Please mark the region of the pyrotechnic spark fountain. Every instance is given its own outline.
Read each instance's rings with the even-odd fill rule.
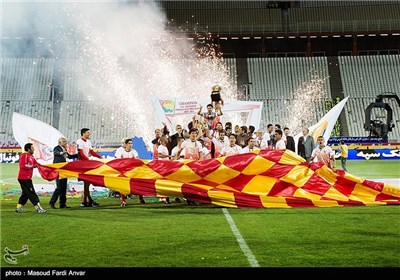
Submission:
[[[298,88],[291,94],[292,97],[288,101],[284,102],[289,113],[289,117],[282,120],[282,124],[287,124],[290,129],[291,127],[292,134],[295,135],[301,132],[303,127],[307,127],[311,126],[316,119],[316,111],[319,103],[326,97],[326,93],[324,89],[324,85],[327,77],[323,78],[319,77],[317,73],[313,73],[310,70],[310,81],[306,82],[302,82]]]
[[[72,87],[73,94],[80,94],[82,99],[90,100],[93,106],[102,104],[110,109],[109,114],[104,118],[104,122],[113,131],[121,133],[117,139],[127,136],[135,135],[143,137],[147,144],[154,136],[154,129],[162,126],[155,119],[149,96],[155,96],[161,99],[182,98],[192,98],[196,100],[210,99],[211,87],[215,84],[222,85],[224,100],[237,100],[236,83],[229,75],[229,70],[220,56],[216,51],[212,43],[206,43],[200,48],[185,39],[178,40],[177,35],[165,29],[165,20],[161,20],[159,12],[148,6],[144,5],[131,8],[125,6],[122,10],[112,10],[107,12],[107,26],[94,22],[84,13],[73,7],[66,8],[66,14],[74,25],[59,35],[59,44],[65,45],[70,52],[69,57],[65,62],[65,71],[67,79],[76,83]],[[181,124],[185,125],[190,121],[191,117],[184,119],[175,118]],[[142,20],[138,25],[139,20],[132,22],[127,21],[138,17]],[[143,19],[142,14],[153,20]],[[99,125],[94,123],[92,130]]]

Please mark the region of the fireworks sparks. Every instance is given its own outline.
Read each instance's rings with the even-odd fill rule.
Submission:
[[[65,80],[72,84],[66,95],[79,95],[73,99],[84,99],[109,109],[109,116],[105,118],[103,125],[109,126],[110,130],[116,133],[112,138],[119,139],[124,136],[142,136],[147,143],[154,137],[154,129],[163,125],[156,122],[150,99],[151,95],[162,99],[181,98],[208,99],[213,85],[218,84],[222,86],[225,100],[237,100],[236,83],[229,75],[229,70],[213,44],[206,42],[199,47],[189,40],[178,40],[178,36],[165,29],[165,21],[159,19],[159,12],[143,5],[130,10],[126,6],[123,11],[107,11],[102,16],[107,18],[107,26],[90,20],[80,9],[66,9],[66,15],[74,25],[58,36],[59,40],[58,44],[64,45],[68,55],[65,65]],[[98,132],[94,131],[94,135],[105,134],[105,130],[97,123],[93,123],[92,130],[103,130]],[[131,22],[127,19],[143,18],[143,14],[155,21]],[[191,120],[189,116],[186,120],[179,120],[183,126]]]
[[[293,135],[301,132],[303,127],[309,127],[315,121],[318,116],[316,114],[318,103],[320,103],[326,95],[324,88],[325,80],[328,78],[323,78],[319,77],[317,73],[311,73],[310,77],[311,77],[310,81],[301,83],[299,87],[293,92],[291,98],[285,102],[286,107],[289,112],[289,118],[281,120],[283,124],[287,124],[289,128],[291,128]]]

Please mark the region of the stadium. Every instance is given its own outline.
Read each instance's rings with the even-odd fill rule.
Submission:
[[[231,201],[226,196],[214,197],[199,191],[196,205],[177,203],[163,204],[156,198],[166,194],[188,198],[183,189],[177,194],[160,183],[157,188],[166,191],[144,193],[147,205],[141,205],[136,195],[127,200],[129,206],[121,209],[119,200],[105,195],[100,188],[96,198],[101,207],[79,208],[80,198],[72,194],[71,188],[80,186],[78,181],[69,179],[68,202],[72,209],[51,209],[44,215],[14,213],[20,190],[17,179],[19,158],[22,147],[16,139],[17,124],[12,121],[16,113],[35,119],[58,130],[70,143],[80,138],[82,127],[90,128],[93,148],[104,157],[112,157],[124,137],[135,139],[141,159],[151,161],[154,152],[151,148],[155,129],[166,127],[174,134],[176,125],[188,126],[200,106],[207,107],[212,86],[220,85],[225,104],[221,122],[240,126],[251,125],[265,133],[269,123],[291,128],[291,135],[300,135],[302,130],[317,123],[341,101],[346,102],[331,131],[325,138],[335,152],[343,138],[349,146],[349,175],[339,174],[347,180],[354,180],[354,189],[363,184],[363,178],[376,182],[386,182],[398,186],[400,175],[400,17],[400,1],[131,1],[103,2],[2,2],[1,73],[1,193],[2,247],[6,252],[0,266],[24,273],[36,268],[43,273],[48,269],[81,268],[89,275],[104,269],[119,268],[113,272],[129,273],[132,268],[330,268],[333,272],[349,272],[334,268],[398,268],[400,264],[397,254],[399,247],[398,193],[396,202],[376,187],[373,193],[359,190],[360,201],[352,197],[347,205],[377,205],[368,195],[379,196],[384,207],[329,207],[330,202],[310,205],[305,200],[293,202],[264,201],[263,207],[276,209],[258,209],[244,197],[226,208]],[[43,206],[48,205],[54,184],[40,178],[33,178]],[[240,109],[229,111],[229,105],[259,103],[261,110],[257,123],[249,123],[253,112]],[[108,184],[120,192],[127,191],[120,181]],[[281,162],[290,159],[279,153]],[[304,197],[314,202],[315,194]],[[239,180],[244,180],[253,173],[246,173]],[[268,203],[285,207],[269,207]],[[179,105],[183,113],[176,113]]]

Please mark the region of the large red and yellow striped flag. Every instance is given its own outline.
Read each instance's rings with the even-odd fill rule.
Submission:
[[[178,161],[156,160],[120,159],[97,161],[93,160],[43,165],[39,167],[42,177],[50,181],[55,179],[59,173],[60,178],[74,177],[88,181],[97,186],[103,186],[125,194],[139,194],[147,196],[158,196],[181,197],[194,201],[228,207],[282,208],[299,207],[324,207],[362,205],[366,206],[379,205],[400,204],[400,187],[357,177],[341,170],[335,171],[322,164],[315,164],[309,168],[304,159],[289,150],[277,150],[271,151],[263,150],[257,152],[200,161],[186,160]]]

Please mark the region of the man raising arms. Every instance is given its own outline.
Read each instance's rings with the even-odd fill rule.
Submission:
[[[325,146],[325,141],[323,137],[324,136],[318,136],[317,141],[318,147],[315,148],[312,153],[309,165],[314,161],[315,162],[321,162],[329,167],[334,170],[336,170],[336,163],[333,150],[328,146]]]

